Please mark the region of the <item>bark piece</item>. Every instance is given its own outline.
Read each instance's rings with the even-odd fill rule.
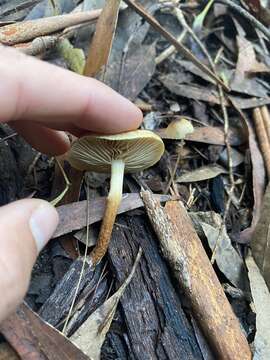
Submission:
[[[0,360],[20,360],[19,356],[17,354],[8,343],[1,343],[0,346]]]
[[[121,338],[127,350],[127,358],[136,360],[177,359],[202,359],[194,334],[185,316],[178,296],[171,281],[168,269],[161,256],[153,233],[147,221],[142,217],[122,217],[116,221],[121,225],[116,227],[113,232],[109,252],[109,258],[119,286],[127,276],[130,268],[134,262],[139,247],[142,246],[143,254],[141,260],[130,285],[125,292],[120,300],[124,321],[122,329],[126,328],[126,334]],[[114,347],[117,351],[116,357],[126,358],[121,354],[121,347],[115,342]]]
[[[155,201],[149,192],[143,192],[142,196],[151,222],[161,243],[162,250],[165,257],[169,262],[173,270],[174,274],[189,300],[195,317],[200,325],[218,359],[237,359],[241,353],[241,359],[251,359],[251,353],[247,342],[240,328],[239,322],[233,312],[200,241],[193,227],[190,219],[183,205],[179,202],[168,202],[164,210],[159,203]]]
[[[71,305],[75,292],[77,284],[79,280],[81,270],[83,265],[83,261],[81,257],[74,261],[69,269],[58,284],[52,294],[39,310],[39,315],[46,321],[55,326],[67,315]],[[97,269],[94,274],[93,268],[86,263],[84,273],[80,283],[78,294],[79,295],[87,285],[88,287],[92,286],[94,288],[95,284],[97,283],[100,272],[100,268],[95,268]]]
[[[83,354],[80,350],[58,331],[44,322],[26,305],[22,304],[15,313],[6,320],[1,323],[0,330],[5,337],[15,349],[22,360],[90,360],[87,356]]]

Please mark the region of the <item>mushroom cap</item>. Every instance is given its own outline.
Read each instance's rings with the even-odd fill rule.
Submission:
[[[159,161],[164,151],[164,144],[161,138],[152,132],[147,130],[137,130],[124,133],[112,135],[88,135],[80,138],[73,143],[68,154],[68,160],[73,167],[79,170],[101,172],[110,172],[112,160],[123,160],[125,163],[125,172],[136,172],[147,168]]]

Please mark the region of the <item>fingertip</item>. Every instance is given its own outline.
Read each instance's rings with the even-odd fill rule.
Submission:
[[[0,231],[1,235],[0,250],[0,292],[5,295],[0,298],[0,321],[10,313],[17,306],[24,296],[28,286],[32,269],[38,253],[47,242],[53,234],[58,223],[58,215],[54,207],[45,201],[37,199],[25,199],[7,205],[0,208]]]
[[[31,232],[36,244],[38,252],[40,252],[50,239],[55,231],[56,228],[59,221],[59,216],[55,208],[51,204],[46,201],[41,201],[37,208],[32,212],[29,222]]]
[[[85,105],[82,109],[81,117],[79,117],[74,125],[90,131],[102,133],[118,133],[137,129],[143,121],[143,115],[140,109],[129,100],[106,85],[92,78],[85,78],[84,81],[85,86],[82,90],[82,97]]]

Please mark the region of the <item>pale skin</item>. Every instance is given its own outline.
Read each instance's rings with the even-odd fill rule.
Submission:
[[[65,153],[69,148],[69,140],[64,131],[68,131],[77,137],[89,132],[116,133],[136,129],[142,121],[142,113],[136,106],[103,84],[93,79],[80,76],[71,72],[22,54],[14,50],[0,46],[0,123],[8,123],[34,147],[38,150],[49,155],[57,155]],[[0,293],[6,295],[0,297],[0,321],[7,317],[21,302],[28,288],[32,267],[41,248],[45,246],[51,237],[58,223],[58,214],[51,205],[43,200],[35,199],[24,199],[0,208]]]

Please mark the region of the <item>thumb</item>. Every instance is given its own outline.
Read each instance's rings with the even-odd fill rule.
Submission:
[[[56,210],[46,201],[35,199],[28,199],[15,202],[0,208],[0,232],[1,236],[0,245],[0,293],[4,295],[0,297],[0,322],[11,313],[22,300],[27,290],[33,265],[39,252],[48,241],[53,234],[58,223],[58,215]]]

